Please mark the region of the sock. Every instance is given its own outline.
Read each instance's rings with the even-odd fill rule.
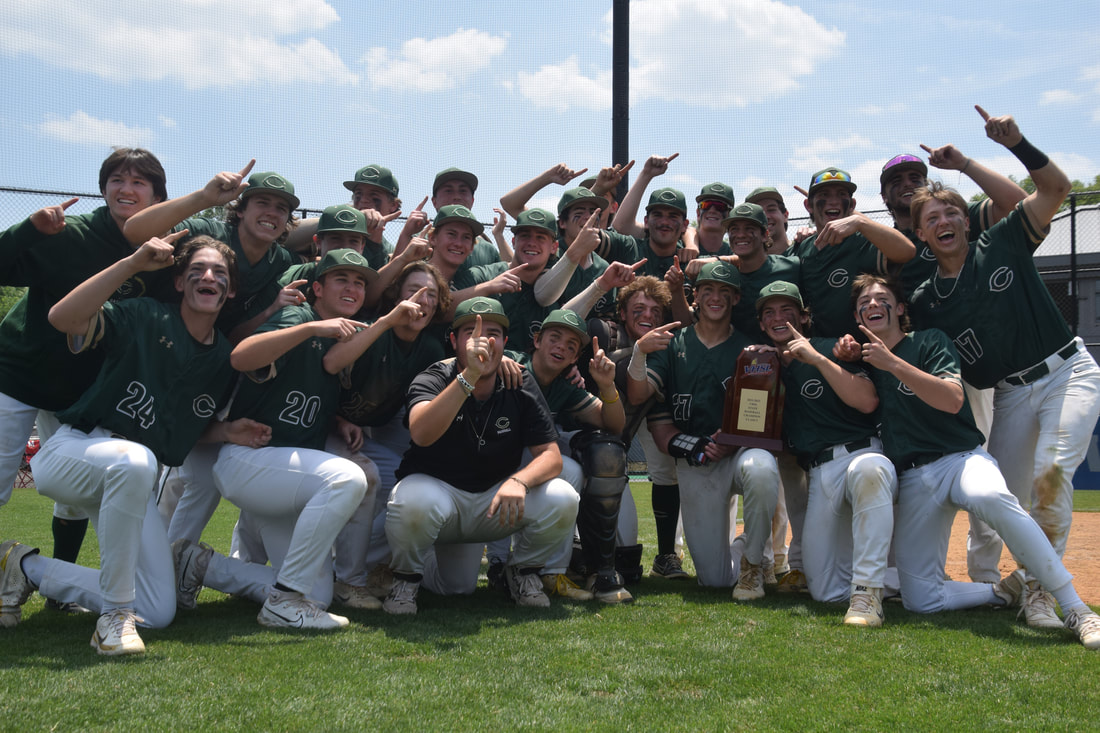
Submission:
[[[659,484],[652,484],[652,505],[657,534],[657,555],[671,554],[675,552],[675,538],[680,506],[679,489],[678,484],[665,485]]]
[[[54,541],[53,558],[72,563],[76,563],[87,529],[89,522],[88,518],[80,519],[65,519],[54,516],[52,520],[52,529]]]
[[[1075,609],[1087,607],[1076,591],[1071,582],[1068,582],[1060,587],[1050,591],[1062,609],[1063,614]]]

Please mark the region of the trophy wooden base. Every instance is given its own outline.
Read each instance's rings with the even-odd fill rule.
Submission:
[[[758,436],[747,436],[734,433],[718,432],[714,441],[723,445],[759,448],[771,451],[781,451],[783,448],[783,443],[781,439]]]

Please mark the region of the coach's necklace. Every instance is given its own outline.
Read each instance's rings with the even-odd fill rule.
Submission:
[[[939,266],[937,269],[932,280],[933,284],[933,288],[939,302],[944,301],[952,295],[957,287],[963,271],[965,267],[965,260],[960,268],[949,291],[945,294],[941,293],[938,285],[939,275]]]

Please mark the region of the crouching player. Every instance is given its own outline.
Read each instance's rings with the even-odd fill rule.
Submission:
[[[894,466],[882,453],[875,416],[879,401],[871,380],[859,367],[842,366],[830,356],[837,338],[806,338],[812,321],[796,285],[780,280],[762,288],[756,303],[761,328],[779,351],[786,394],[783,429],[786,443],[809,475],[809,493],[803,538],[803,557],[809,592],[815,600],[826,602],[850,601],[844,624],[879,627],[884,621],[882,601],[886,578],[887,560],[893,529],[897,482]]]
[[[224,302],[235,293],[236,261],[229,247],[208,237],[193,237],[176,256],[175,288],[183,294],[179,306],[143,298],[107,303],[118,287],[135,273],[160,269],[173,262],[173,244],[185,231],[145,242],[137,251],[78,286],[50,310],[50,323],[68,334],[72,349],[104,349],[107,358],[95,382],[73,406],[57,413],[63,425],[34,458],[33,469],[39,493],[86,511],[96,529],[101,549],[101,570],[41,557],[37,550],[9,541],[0,546],[0,621],[11,627],[20,619],[20,607],[33,588],[61,602],[72,602],[101,613],[90,644],[102,655],[141,654],[146,648],[135,627],[163,628],[172,621],[176,607],[171,554],[164,527],[157,514],[155,496],[162,465],[178,466],[200,436],[250,445],[265,444],[270,431],[253,421],[210,424],[233,379],[228,341],[213,327]]]
[[[580,498],[569,482],[559,477],[563,469],[553,418],[533,376],[525,370],[520,389],[505,389],[499,372],[509,321],[498,301],[476,296],[457,306],[451,339],[457,357],[435,363],[414,379],[407,393],[409,428],[412,442],[397,472],[399,480],[390,495],[385,528],[393,559],[394,584],[382,607],[390,614],[415,614],[420,585],[440,594],[471,593],[476,587],[483,544],[516,533],[514,550],[504,575],[517,606],[549,607],[538,571],[572,534]],[[525,447],[533,458],[527,465],[520,467]]]
[[[332,547],[338,533],[373,488],[360,465],[323,451],[340,395],[338,378],[323,369],[324,354],[336,341],[349,339],[362,324],[348,319],[361,308],[368,282],[376,275],[362,256],[349,248],[330,251],[320,262],[313,285],[314,304],[285,307],[232,350],[232,365],[245,374],[229,414],[255,417],[273,427],[269,447],[223,446],[212,471],[219,493],[244,511],[259,537],[271,566],[227,557],[183,537],[173,544],[177,578],[177,605],[192,609],[201,585],[246,597],[263,604],[257,620],[264,626],[317,629],[330,629],[348,626],[348,618],[326,612],[333,594]]]
[[[1100,649],[1100,618],[1080,599],[1065,568],[1045,534],[1009,491],[997,464],[981,446],[984,438],[975,426],[960,380],[958,355],[948,336],[937,328],[907,333],[906,305],[900,300],[898,286],[878,276],[860,275],[853,284],[855,316],[868,341],[862,348],[862,360],[874,367],[872,374],[882,406],[882,435],[884,451],[896,465],[900,477],[895,529],[895,551],[903,603],[910,610],[924,613],[990,604],[1016,606],[1024,590],[1023,570],[1016,570],[995,585],[944,580],[944,569],[951,527],[957,510],[968,510],[988,524],[1002,537],[1019,563],[1052,593],[1064,611],[1064,624],[1088,649]]]

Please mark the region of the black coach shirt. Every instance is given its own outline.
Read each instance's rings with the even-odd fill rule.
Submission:
[[[524,369],[522,388],[505,389],[498,378],[496,388],[489,400],[481,402],[472,397],[468,398],[444,434],[430,446],[410,444],[396,473],[397,480],[414,473],[427,474],[468,492],[480,493],[488,490],[514,472],[520,465],[524,448],[554,442],[558,436],[549,408],[531,372]],[[407,392],[407,404],[410,412],[415,404],[431,400],[444,390],[460,371],[457,360],[452,358],[434,363],[414,378]]]

